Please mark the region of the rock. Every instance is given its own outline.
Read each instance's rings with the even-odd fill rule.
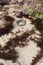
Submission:
[[[2,6],[8,3],[10,1],[8,0],[0,0],[0,5],[2,5]]]

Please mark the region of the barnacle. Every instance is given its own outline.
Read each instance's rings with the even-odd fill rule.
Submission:
[[[24,26],[26,23],[27,22],[23,19],[21,19],[17,21],[18,26]]]

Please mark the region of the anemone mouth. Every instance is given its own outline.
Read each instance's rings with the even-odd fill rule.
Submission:
[[[24,19],[19,19],[21,20],[17,20],[16,22],[18,26],[25,26],[26,22]]]

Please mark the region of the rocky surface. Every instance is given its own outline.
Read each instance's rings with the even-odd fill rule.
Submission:
[[[27,0],[29,1],[23,0],[8,0],[10,1],[7,0],[2,0],[4,1],[0,0],[0,60],[0,65],[43,65],[43,41],[41,43],[42,45],[39,44],[39,43],[41,40],[42,37],[42,41],[43,40],[42,36],[43,38],[42,33],[43,33],[42,30],[40,32],[39,27],[38,25],[38,30],[36,26],[35,28],[35,25],[33,23],[35,22],[35,18],[33,22],[32,23],[33,18],[32,21],[30,18],[32,17],[29,17],[27,13],[28,13],[29,9],[32,7],[34,10],[36,2],[35,0]],[[38,0],[40,1],[37,0],[37,3],[41,3],[41,5],[43,5],[42,1]],[[4,3],[5,4],[1,4],[3,1]],[[43,11],[43,8],[41,8],[42,9]],[[37,59],[38,56],[38,61]],[[5,2],[7,1],[7,3]],[[40,11],[40,8],[39,9]],[[35,59],[37,60],[34,60]]]

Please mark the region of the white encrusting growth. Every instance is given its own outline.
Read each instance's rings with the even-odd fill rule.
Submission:
[[[17,60],[17,62],[14,63],[13,62],[9,60],[9,61],[6,60],[7,61],[0,59],[0,64],[1,62],[3,63],[4,65],[11,65],[12,64],[12,65],[19,65],[20,63],[21,65],[31,65],[32,61],[34,59],[34,57],[36,57],[36,56],[40,50],[40,48],[37,47],[37,43],[36,43],[35,42],[31,40],[29,42],[26,42],[26,44],[29,44],[26,46],[25,47],[21,48],[20,47],[17,47],[15,49],[18,52],[18,55],[19,56]],[[25,26],[18,26],[16,22],[17,20],[20,20],[18,18],[15,19],[16,20],[13,24],[14,27],[12,30],[11,33],[9,33],[8,35],[6,34],[5,35],[0,37],[0,44],[3,48],[6,44],[7,41],[9,41],[9,39],[15,38],[14,37],[16,37],[16,35],[15,34],[20,35],[22,34],[28,30],[28,31],[31,31],[32,29],[34,29],[34,25],[31,24],[31,21],[29,19],[26,19],[26,18],[22,18],[26,20],[26,23]],[[40,32],[39,31],[35,30],[36,33],[32,35],[33,38],[37,37],[37,38],[40,38],[40,36],[36,34],[40,34]],[[18,32],[18,30],[21,32],[17,33]],[[3,62],[2,62],[3,61]]]
[[[11,32],[8,33],[8,34],[5,34],[0,37],[0,45],[3,47],[6,45],[6,43],[11,39],[15,38],[17,34],[19,36],[19,35],[22,35],[23,33],[28,31],[28,32],[32,30],[35,30],[35,33],[31,35],[30,37],[27,38],[29,41],[25,43],[28,44],[27,46],[23,47],[22,48],[20,47],[19,46],[14,49],[18,52],[18,55],[19,56],[16,62],[12,62],[11,60],[5,60],[0,58],[0,65],[2,63],[3,65],[31,65],[32,61],[34,59],[34,57],[36,57],[36,55],[39,53],[40,50],[42,50],[39,47],[37,47],[37,42],[35,42],[34,41],[29,39],[31,37],[36,40],[36,41],[40,39],[40,34],[42,34],[37,29],[35,29],[34,25],[31,23],[31,21],[28,19],[23,17],[23,18],[16,18],[16,16],[19,12],[22,11],[22,10],[25,11],[22,9],[23,8],[23,6],[25,7],[26,5],[24,4],[23,6],[19,6],[19,4],[16,4],[14,5],[14,1],[15,1],[15,4],[17,0],[11,0],[10,4],[6,5],[3,7],[3,10],[5,8],[6,9],[7,8],[8,14],[10,16],[14,18],[13,26],[14,26],[13,29],[11,30]],[[7,13],[6,14],[4,14],[5,12],[2,11],[0,12],[0,28],[1,28],[1,26],[3,27],[2,25],[4,25],[3,21],[1,20],[1,17],[3,19],[3,16],[5,16]],[[26,24],[24,26],[18,26],[17,23],[18,20],[23,19],[26,21]],[[43,58],[41,60],[39,60],[39,62],[36,65],[43,65]],[[8,1],[8,0],[0,0],[0,4],[2,1]],[[21,2],[22,0],[18,0],[18,2]],[[26,2],[29,2],[25,0]],[[28,11],[26,10],[26,11]],[[30,0],[29,1],[30,1]],[[33,0],[32,0],[33,1]],[[12,4],[13,3],[13,4]],[[28,8],[28,7],[27,7]],[[3,15],[2,14],[3,14]],[[2,21],[2,22],[1,22]]]

